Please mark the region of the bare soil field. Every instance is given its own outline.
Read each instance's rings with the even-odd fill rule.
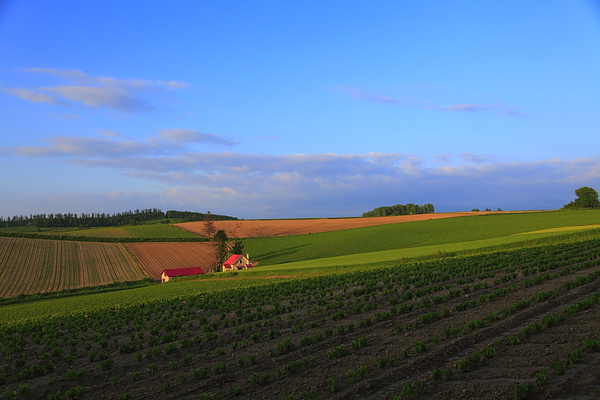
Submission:
[[[252,237],[284,236],[317,233],[364,227],[399,223],[403,222],[418,221],[488,214],[492,212],[456,212],[452,213],[440,213],[364,218],[334,218],[312,219],[266,220],[217,221],[213,221],[215,228],[224,230],[229,237],[237,237],[241,238]],[[202,235],[206,235],[204,221],[173,224],[183,229]]]
[[[15,330],[3,336],[4,390],[17,390],[26,383],[29,399],[45,399],[58,392],[65,394],[80,386],[84,398],[95,399],[335,399],[517,399],[600,399],[600,241],[591,246],[569,245],[437,261],[421,265],[373,270],[366,274],[354,274],[285,281],[243,290],[194,296],[175,302],[118,310],[41,325],[32,330]],[[25,377],[21,371],[35,366],[42,375]],[[54,348],[65,347],[61,356]]]
[[[58,290],[100,285],[117,282],[140,280],[144,277],[132,258],[121,244],[105,243],[79,242],[0,237],[0,297],[10,297],[22,294],[42,293]]]
[[[131,253],[147,276],[154,280],[160,281],[161,277],[161,272],[166,269],[188,268],[193,267],[200,267],[206,272],[213,268],[216,262],[216,247],[214,243],[174,242],[159,242],[157,243],[128,243],[124,244]]]

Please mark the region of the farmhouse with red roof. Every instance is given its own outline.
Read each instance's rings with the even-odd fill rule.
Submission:
[[[201,274],[205,274],[205,272],[202,268],[198,267],[192,267],[194,268],[189,268],[167,269],[162,271],[161,275],[161,279],[162,283],[168,282],[172,278],[178,276],[185,276]]]
[[[222,267],[222,271],[232,271],[236,270],[252,268],[258,264],[258,262],[254,262],[249,260],[249,256],[244,257],[243,255],[232,255],[225,261]]]

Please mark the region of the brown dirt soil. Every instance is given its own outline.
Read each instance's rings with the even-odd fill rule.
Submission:
[[[197,399],[208,393],[211,399],[383,399],[406,398],[443,400],[450,399],[492,400],[513,398],[518,382],[532,384],[528,399],[564,399],[583,400],[600,398],[600,348],[585,347],[585,339],[600,340],[600,242],[595,247],[531,253],[527,251],[507,252],[495,259],[481,258],[478,272],[448,278],[443,275],[464,266],[468,272],[472,261],[442,261],[434,268],[409,277],[402,268],[364,276],[328,277],[257,287],[239,296],[223,294],[199,299],[195,297],[152,308],[140,307],[141,314],[117,316],[127,310],[115,311],[113,318],[99,323],[80,319],[73,329],[60,324],[37,331],[15,331],[12,335],[22,348],[13,350],[8,338],[3,352],[5,379],[2,391],[17,390],[22,383],[30,385],[29,399],[44,399],[60,390],[62,394],[80,384],[85,390],[84,399],[116,399],[128,392],[133,399]],[[24,365],[55,363],[53,373],[18,381],[14,364],[24,350],[28,352]],[[465,371],[458,371],[458,361],[492,346],[496,354],[485,356]],[[72,366],[60,357],[41,358],[56,345],[77,356]],[[570,352],[577,349],[581,352],[562,375],[554,372],[551,364],[557,361],[564,364]],[[587,299],[597,299],[572,315],[565,313],[565,308]],[[432,371],[447,368],[451,373],[449,380],[432,380]],[[115,361],[110,370],[100,371],[99,356]],[[544,316],[565,316],[547,327],[541,324]],[[536,383],[536,374],[549,370],[546,384]],[[119,351],[121,345],[129,343],[142,345],[133,351]],[[87,372],[71,381],[66,379],[68,370]],[[523,336],[524,328],[540,323],[540,329]],[[350,381],[351,371],[358,372],[364,366],[366,374]],[[407,386],[427,389],[411,397]],[[525,307],[513,308],[525,300],[530,300]],[[439,312],[430,321],[421,317]],[[471,321],[487,321],[469,328]],[[474,304],[465,309],[462,305],[471,300]],[[421,343],[427,347],[420,352],[416,346]],[[551,269],[542,269],[558,259]],[[343,345],[347,351],[334,354]],[[90,351],[98,355],[90,362]],[[382,361],[394,359],[387,367]],[[332,392],[332,379],[338,384]],[[510,336],[520,338],[512,344]],[[527,252],[529,259],[518,257]],[[55,377],[54,387],[47,385]],[[439,300],[454,291],[455,295]],[[76,341],[67,348],[70,338]],[[362,340],[366,346],[354,345]]]
[[[112,243],[102,243],[14,238],[0,237],[0,297],[11,297],[21,294],[40,293],[127,281],[142,280],[145,276],[140,272],[134,261],[120,244]]]
[[[210,271],[216,264],[216,247],[214,243],[180,242],[171,242],[143,243],[126,243],[125,245],[131,253],[147,276],[154,280],[160,281],[162,271],[166,269],[174,269],[183,268],[200,267],[206,272]]]
[[[214,225],[217,230],[224,230],[229,237],[237,237],[242,238],[253,237],[283,236],[327,232],[348,229],[405,222],[468,216],[488,214],[491,212],[456,212],[452,213],[441,213],[361,218],[335,218],[313,219],[267,220],[214,221]],[[173,224],[183,229],[205,236],[205,224],[202,220],[197,222]]]

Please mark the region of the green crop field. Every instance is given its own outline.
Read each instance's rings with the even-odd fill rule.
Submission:
[[[511,244],[520,247],[546,245],[585,240],[600,239],[600,229],[586,230],[579,233],[575,232],[558,235],[549,233],[533,235],[527,239],[518,235],[502,238],[446,245],[426,246],[418,248],[366,253],[349,256],[343,256],[303,261],[239,271],[179,278],[168,284],[159,284],[112,292],[88,294],[1,306],[0,324],[10,324],[71,315],[79,315],[109,308],[117,309],[155,301],[171,301],[176,298],[184,302],[187,297],[220,291],[274,283],[281,280],[286,280],[359,271],[375,270],[385,267],[393,267],[404,264],[414,266],[414,260],[426,255],[430,261],[436,259],[436,253],[440,248],[451,256],[453,252],[467,254],[471,251],[486,253],[510,248]]]
[[[220,280],[175,282],[167,284],[158,284],[132,289],[93,294],[78,295],[70,297],[52,299],[0,306],[0,324],[9,325],[26,321],[34,321],[50,319],[55,317],[76,316],[97,311],[109,309],[116,310],[157,301],[172,301],[176,299],[183,301],[190,296],[197,296],[207,293],[273,283],[276,280],[262,280],[244,280],[226,281]]]
[[[256,268],[214,275],[203,275],[199,279],[205,280],[225,278],[230,279],[243,279],[262,278],[274,276],[297,277],[295,278],[321,275],[343,273],[353,271],[363,271],[368,268],[381,267],[395,265],[399,262],[409,262],[413,260],[429,260],[441,257],[456,256],[464,256],[516,249],[600,238],[600,227],[593,228],[569,229],[562,231],[541,232],[529,235],[514,235],[496,238],[454,243],[409,248],[347,255],[309,260],[305,260],[265,266]]]
[[[425,259],[441,257],[448,255],[466,255],[491,252],[514,248],[520,248],[541,245],[559,243],[596,238],[600,238],[600,227],[580,233],[575,231],[571,234],[558,235],[554,233],[537,234],[526,237],[516,235],[490,239],[485,239],[466,242],[426,246],[403,249],[364,253],[342,256],[278,264],[265,267],[256,271],[257,275],[267,276],[276,273],[298,276],[308,276],[318,274],[348,271],[352,269],[360,270],[365,265],[377,263],[384,265],[392,263],[398,260]]]
[[[120,227],[102,228],[83,229],[79,230],[63,231],[59,233],[65,235],[110,238],[198,238],[199,235],[179,228],[172,225],[164,224],[149,224],[147,225],[141,225]]]
[[[511,214],[495,214],[410,222],[305,235],[244,239],[244,251],[250,254],[252,259],[260,262],[260,267],[271,265],[356,254],[460,243],[505,237],[539,230],[600,224],[600,210],[578,210],[576,211],[557,211]],[[508,240],[526,240],[522,237]],[[492,244],[483,243],[482,246],[487,246]]]
[[[451,398],[469,387],[467,398],[529,398],[592,398],[597,392],[596,367],[600,361],[597,313],[600,309],[600,238],[586,240],[585,235],[597,235],[597,230],[587,229],[556,238],[559,243],[544,245],[532,237],[524,248],[411,262],[400,260],[385,265],[367,264],[359,271],[331,275],[332,268],[323,268],[318,276],[295,279],[222,279],[243,276],[239,273],[215,274],[206,280],[178,281],[111,292],[74,295],[0,306],[0,384],[5,398],[120,398],[193,398],[208,399],[261,398],[278,399],[333,398]]]
[[[247,280],[255,281],[259,278],[278,276],[290,276],[297,277],[344,272],[376,266],[395,265],[398,261],[441,254],[460,254],[466,251],[476,252],[483,248],[492,251],[497,248],[520,247],[523,243],[545,237],[556,237],[552,243],[569,240],[568,236],[585,238],[598,237],[598,229],[590,229],[600,222],[600,210],[579,210],[575,211],[559,211],[462,217],[394,224],[307,235],[244,239],[245,251],[250,253],[252,259],[260,262],[259,267],[250,270],[233,273],[204,275],[200,278],[205,290],[208,281],[220,288],[237,287],[240,282],[217,281],[224,278],[234,281]],[[66,232],[75,235],[87,234],[93,237],[127,237],[148,238],[165,237],[178,238],[197,237],[192,233],[164,223],[114,228],[103,228]],[[173,286],[144,289],[150,292],[165,293],[171,290],[179,291]],[[195,284],[190,284],[184,288],[193,288]]]

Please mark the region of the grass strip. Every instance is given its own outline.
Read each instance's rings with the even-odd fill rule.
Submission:
[[[569,227],[582,227],[600,223],[600,210],[568,210],[511,214],[492,214],[408,222],[303,235],[275,237],[247,238],[243,240],[245,246],[244,251],[250,254],[254,260],[259,260],[261,267],[290,262],[319,259],[357,254],[416,248],[424,248],[428,246],[447,245],[507,237],[513,235],[544,230]],[[552,234],[557,232],[541,232],[526,235],[530,239],[539,234]],[[472,246],[480,247],[489,245],[483,242]],[[500,243],[518,239],[499,239]],[[431,253],[438,249],[425,249]]]
[[[525,237],[518,235],[456,243],[434,245],[412,248],[373,252],[286,263],[277,265],[261,266],[254,269],[215,275],[203,277],[205,279],[216,278],[229,273],[228,277],[236,277],[245,278],[283,275],[304,276],[318,275],[362,269],[367,267],[405,260],[405,261],[424,260],[442,257],[478,254],[496,251],[562,243],[571,241],[592,239],[600,237],[600,229],[596,228],[557,235],[555,232],[544,232],[532,234]]]

